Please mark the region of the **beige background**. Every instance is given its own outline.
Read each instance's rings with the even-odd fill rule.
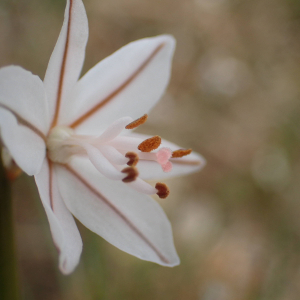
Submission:
[[[171,196],[166,200],[159,200],[172,222],[176,246],[182,262],[179,267],[171,269],[138,260],[116,249],[80,225],[84,243],[84,249],[80,265],[73,274],[67,277],[60,274],[57,267],[57,254],[51,239],[49,227],[32,178],[23,175],[13,183],[13,190],[17,220],[18,251],[23,299],[51,300],[128,299],[159,300],[165,299],[238,300],[263,299],[298,300],[300,291],[300,105],[299,99],[300,65],[300,1],[293,0],[85,0],[90,29],[84,72],[100,60],[130,41],[144,37],[167,33],[173,34],[177,40],[172,77],[167,93],[150,115],[149,121],[139,131],[147,133],[158,134],[187,148],[191,147],[207,159],[207,165],[201,173],[166,181],[171,189]],[[46,67],[61,27],[65,4],[65,0],[0,0],[0,67],[11,64],[20,65],[43,78]]]

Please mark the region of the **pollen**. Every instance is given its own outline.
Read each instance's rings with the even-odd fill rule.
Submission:
[[[138,149],[143,152],[151,152],[151,151],[156,149],[160,146],[161,142],[161,137],[157,136],[153,136],[155,137],[152,137],[143,141],[142,143],[138,145]]]
[[[133,129],[143,124],[147,121],[148,115],[146,114],[144,115],[138,119],[128,124],[125,128],[126,129]]]
[[[165,183],[161,183],[160,182],[156,183],[155,188],[158,190],[157,194],[159,197],[159,198],[163,199],[167,198],[170,192],[170,191],[168,187]]]
[[[127,152],[125,156],[125,157],[129,159],[129,162],[128,160],[127,165],[132,167],[136,166],[139,160],[138,154],[137,154],[134,152]]]
[[[192,150],[193,149],[178,149],[180,150],[173,151],[172,156],[172,158],[180,158],[187,155],[191,154]]]
[[[138,176],[139,174],[137,169],[133,167],[127,167],[125,168],[120,172],[128,174],[127,175],[126,177],[121,180],[126,183],[134,181]]]

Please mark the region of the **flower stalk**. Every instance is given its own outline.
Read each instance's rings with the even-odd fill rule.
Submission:
[[[0,299],[5,299],[14,300],[18,299],[17,267],[14,240],[13,212],[13,205],[11,197],[10,186],[9,182],[6,176],[5,170],[2,163],[2,161],[0,158]]]

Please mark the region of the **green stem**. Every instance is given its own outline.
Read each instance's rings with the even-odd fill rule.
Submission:
[[[0,300],[16,300],[18,299],[17,268],[15,248],[14,242],[13,209],[13,205],[11,197],[10,188],[10,184],[6,176],[1,157],[0,158]]]

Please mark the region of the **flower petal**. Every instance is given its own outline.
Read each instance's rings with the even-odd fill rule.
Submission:
[[[153,161],[140,160],[136,166],[139,172],[139,177],[145,180],[162,179],[174,177],[192,173],[199,171],[205,166],[206,162],[204,158],[198,153],[193,152],[187,156],[180,158],[171,158],[170,160],[173,166],[171,172],[164,172],[161,166],[157,162]],[[152,152],[154,153],[163,147],[169,148],[173,151],[183,148],[179,146],[166,140],[162,139],[162,142],[159,149]],[[144,134],[131,133],[130,136],[133,137],[145,139],[152,137]]]
[[[47,94],[51,120],[56,124],[61,104],[66,100],[78,79],[83,65],[85,54],[85,49],[88,37],[88,22],[84,6],[81,0],[68,0],[66,8],[64,22],[60,34],[53,52],[51,56],[45,76],[44,83]]]
[[[8,109],[20,121],[27,122],[27,125],[33,127],[42,134],[46,134],[48,127],[48,112],[43,83],[39,77],[34,75],[30,72],[18,66],[8,66],[0,69],[0,107]]]
[[[42,167],[41,172],[37,175],[35,177],[36,182],[42,202],[44,207],[49,221],[50,227],[54,242],[59,252],[59,265],[60,269],[63,274],[70,274],[75,268],[79,262],[80,257],[82,250],[82,241],[80,235],[73,217],[65,205],[58,190],[57,183],[57,176],[54,171],[52,165],[45,160]]]
[[[164,35],[156,37],[143,39],[131,43],[123,47],[119,50],[99,63],[80,79],[75,89],[72,98],[72,108],[70,104],[63,108],[65,112],[70,112],[62,122],[77,128],[79,133],[98,134],[100,129],[104,129],[106,124],[110,124],[115,120],[124,116],[129,116],[136,119],[148,112],[153,107],[163,94],[170,78],[172,56],[175,48],[175,39],[171,36]]]
[[[151,198],[133,190],[125,184],[121,182],[112,181],[102,176],[86,158],[81,158],[77,157],[72,159],[71,166],[65,166],[57,165],[55,166],[59,179],[59,189],[66,205],[73,215],[88,228],[102,237],[115,246],[126,252],[145,260],[152,261],[165,266],[175,266],[180,262],[173,244],[172,231],[170,224],[165,214],[159,205]]]
[[[5,145],[8,149],[11,155],[20,168],[24,171],[29,175],[34,175],[38,173],[42,165],[42,163],[45,157],[46,148],[44,140],[35,132],[28,127],[18,123],[16,117],[8,110],[4,109],[0,107],[0,121],[1,137]]]

